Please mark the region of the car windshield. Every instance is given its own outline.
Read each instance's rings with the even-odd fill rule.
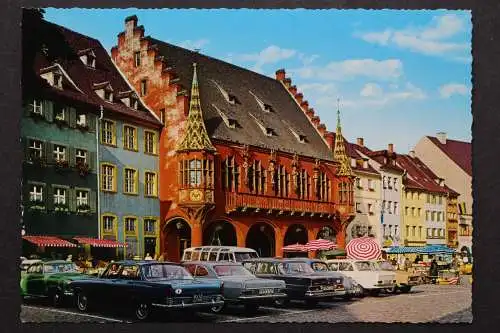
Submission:
[[[52,273],[64,273],[77,272],[77,268],[75,264],[70,262],[66,263],[48,264],[44,264],[44,272],[49,274]]]
[[[326,263],[320,262],[313,262],[312,265],[311,264],[313,270],[319,272],[329,271],[328,266]]]
[[[374,263],[367,261],[358,261],[360,262],[355,262],[355,265],[358,271],[373,271],[378,270]]]
[[[241,262],[248,259],[256,258],[258,257],[256,253],[254,252],[235,252],[234,254],[237,262]]]
[[[394,267],[390,262],[384,261],[376,263],[376,266],[378,266],[378,269],[383,270],[388,270],[392,271],[396,269]]]
[[[179,280],[177,279],[186,280],[190,280],[194,279],[190,273],[183,267],[175,265],[167,264],[153,264],[149,265],[146,265],[142,267],[144,278],[147,280]]]
[[[253,276],[247,269],[240,265],[216,265],[215,267],[214,265],[214,270],[218,276]]]
[[[288,263],[283,263],[279,265],[279,268],[282,273],[286,274],[307,273],[314,273],[314,271],[310,266],[309,264],[302,262],[292,262]]]

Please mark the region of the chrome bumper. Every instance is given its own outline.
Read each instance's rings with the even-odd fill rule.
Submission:
[[[340,290],[338,291],[328,291],[320,292],[308,291],[305,293],[305,297],[312,298],[318,298],[329,297],[342,296],[346,294],[346,291],[344,290]]]
[[[282,298],[287,297],[287,294],[285,293],[274,293],[276,294],[258,295],[247,295],[239,296],[238,299],[244,301],[262,299],[269,299]]]
[[[162,308],[189,308],[202,307],[206,307],[219,306],[224,304],[224,300],[218,301],[212,300],[214,301],[209,302],[191,303],[185,303],[183,302],[179,304],[168,304],[152,303],[152,306]]]

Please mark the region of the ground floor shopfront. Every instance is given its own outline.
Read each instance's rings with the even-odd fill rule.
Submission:
[[[338,222],[333,218],[323,219],[307,217],[303,218],[269,218],[257,216],[224,216],[207,219],[200,223],[189,222],[187,218],[179,216],[170,218],[162,224],[161,241],[161,250],[165,258],[172,261],[179,261],[184,249],[188,247],[206,245],[218,245],[248,247],[256,250],[260,257],[283,257],[282,247],[292,244],[305,244],[311,240],[320,238],[329,239],[337,243],[340,249],[345,245],[345,224]],[[315,253],[309,253],[311,257]]]

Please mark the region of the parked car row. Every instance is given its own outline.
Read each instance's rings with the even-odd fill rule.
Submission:
[[[304,301],[310,306],[314,306],[319,302],[329,302],[339,298],[346,300],[395,288],[396,280],[394,272],[382,270],[375,261],[337,260],[324,261],[317,259],[298,258],[290,259],[268,258],[259,258],[253,254],[238,256],[231,255],[232,251],[210,250],[205,257],[203,249],[194,256],[195,260],[185,260],[181,264],[148,260],[142,261],[129,260],[110,263],[103,272],[95,276],[79,273],[74,263],[60,260],[43,262],[37,261],[30,264],[21,278],[21,294],[23,298],[32,297],[49,299],[54,306],[59,306],[63,303],[73,304],[81,311],[85,312],[99,307],[115,308],[119,307],[124,308],[138,320],[146,320],[154,310],[185,309],[189,308],[199,311],[221,312],[227,307],[242,304],[247,312],[253,312],[263,305],[285,306],[292,300]],[[193,253],[189,256],[184,255],[184,259],[193,259]],[[212,253],[216,253],[213,261],[209,260]],[[227,261],[220,255],[229,256]]]

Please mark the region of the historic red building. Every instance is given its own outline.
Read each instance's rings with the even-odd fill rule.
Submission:
[[[335,238],[340,247],[344,247],[345,229],[354,216],[352,177],[343,142],[339,122],[336,134],[328,132],[303,97],[282,70],[276,71],[276,80],[213,58],[144,36],[144,28],[137,25],[137,16],[125,19],[125,31],[118,35],[118,45],[112,48],[112,58],[146,103],[166,124],[160,139],[160,151],[161,251],[171,260],[178,260],[184,247],[217,244],[255,248],[263,256],[283,256],[282,246],[324,237]]]

